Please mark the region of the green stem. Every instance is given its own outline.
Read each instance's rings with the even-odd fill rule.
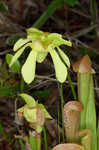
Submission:
[[[97,10],[96,0],[90,0],[90,9],[92,17],[94,24],[96,22]]]
[[[47,9],[40,17],[33,25],[32,27],[38,28],[44,25],[44,24],[48,19],[55,11],[57,8],[61,7],[61,5],[65,2],[62,0],[53,0],[50,4]]]
[[[23,139],[19,139],[19,143],[21,147],[21,150],[25,150],[23,141],[21,140]]]
[[[24,91],[24,82],[25,84],[23,77],[21,78],[20,87],[20,93],[23,93]]]
[[[97,134],[97,150],[99,150],[99,119],[98,117],[98,121]]]
[[[38,138],[37,141],[37,150],[41,150],[41,138]],[[34,149],[33,148],[33,150],[34,150]]]
[[[45,146],[45,150],[48,150],[47,138],[46,131],[45,127],[43,125],[43,130],[44,140]]]
[[[59,100],[57,106],[58,119],[57,123],[58,125],[57,124],[58,134],[58,144],[60,144],[60,128],[59,124],[60,120],[60,113],[59,104]]]
[[[5,132],[1,123],[0,124],[0,131],[1,135],[8,141],[9,144],[10,140],[8,136],[7,136]]]
[[[95,24],[97,19],[97,5],[96,0],[90,0],[90,8],[92,19],[92,24]],[[97,29],[98,28],[94,28],[93,31],[93,35],[96,40],[97,35],[97,31],[96,33]]]
[[[75,100],[77,100],[76,91],[75,93],[74,87],[72,83],[72,81],[69,74],[67,76],[69,84],[71,88],[74,99]]]
[[[33,137],[34,136],[29,136],[29,143],[31,147],[32,150],[41,150],[41,136],[37,133],[35,132],[37,135]]]
[[[60,91],[61,101],[61,105],[62,117],[62,132],[63,142],[63,144],[65,140],[64,139],[64,115],[63,102],[63,87],[61,82],[60,84]]]

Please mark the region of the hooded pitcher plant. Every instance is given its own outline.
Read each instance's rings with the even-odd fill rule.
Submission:
[[[52,150],[84,150],[84,147],[78,144],[72,143],[66,143],[62,144],[59,144],[55,146]]]
[[[37,29],[33,28],[30,28],[26,30],[27,34],[27,38],[21,39],[18,40],[15,44],[13,50],[16,52],[11,61],[10,66],[12,66],[17,59],[21,56],[24,51],[26,47],[30,47],[31,49],[31,50],[25,62],[22,67],[21,72],[24,79],[28,84],[32,82],[34,80],[36,67],[36,62],[38,63],[42,63],[45,59],[49,52],[50,54],[54,64],[56,76],[57,80],[62,83],[66,80],[67,74],[67,68],[66,66],[70,67],[70,63],[69,59],[65,53],[61,50],[59,46],[63,44],[66,45],[70,46],[72,45],[70,41],[64,40],[62,37],[62,35],[55,33],[43,32]],[[57,48],[57,52],[56,50]]]
[[[73,69],[76,73],[77,71],[78,92],[78,98],[81,103],[82,104],[84,108],[82,112],[81,113],[80,127],[81,131],[83,129],[90,129],[91,133],[91,150],[97,150],[97,141],[96,124],[96,112],[95,103],[94,88],[93,73],[95,73],[93,69],[92,68],[91,61],[88,55],[85,55],[81,60],[76,62],[73,66]]]
[[[66,142],[70,143],[71,142],[78,142],[79,140],[78,131],[79,133],[80,127],[80,114],[83,109],[83,108],[80,102],[76,101],[70,101],[64,105],[64,126],[65,130]]]

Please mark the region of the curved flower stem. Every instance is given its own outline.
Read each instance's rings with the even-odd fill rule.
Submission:
[[[22,139],[19,139],[19,143],[21,147],[21,150],[25,150],[25,147],[23,142]]]
[[[65,2],[61,0],[53,0],[50,5],[49,5],[47,9],[41,16],[33,25],[32,27],[38,28],[42,26],[48,19],[55,11],[57,8],[61,7],[61,5]]]
[[[60,129],[59,125],[60,119],[60,110],[59,106],[59,102],[58,100],[57,106],[57,110],[58,118],[57,122],[58,126],[57,124],[58,134],[58,144],[60,144]]]
[[[75,93],[74,87],[72,83],[71,76],[70,78],[69,72],[67,76],[69,84],[71,88],[74,99],[75,100],[77,100],[76,91]]]
[[[96,22],[97,12],[97,4],[96,0],[91,0],[90,3],[90,9],[92,17],[94,24]]]
[[[97,149],[99,149],[99,119],[98,117],[98,121],[97,134]]]
[[[10,142],[10,138],[7,136],[1,123],[0,124],[0,133],[2,136],[2,137],[6,139],[9,144]]]
[[[45,146],[45,150],[48,150],[47,138],[45,126],[43,126],[43,130],[44,140]]]
[[[97,6],[97,1],[95,0],[90,0],[90,10],[92,18],[92,23],[95,24],[97,20],[97,11],[98,13],[97,9],[98,11]],[[97,28],[94,28],[93,30],[93,34],[96,40],[96,36],[98,36],[97,33]],[[91,26],[92,26],[92,25],[91,24]]]
[[[20,87],[20,93],[23,93],[24,91],[24,85],[25,83],[23,77],[21,78]]]
[[[61,106],[62,118],[62,132],[63,144],[64,142],[64,115],[63,102],[63,87],[61,82],[60,84],[60,90],[61,102]]]

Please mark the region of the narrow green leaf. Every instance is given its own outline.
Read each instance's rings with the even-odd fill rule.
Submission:
[[[0,2],[0,9],[3,11],[8,15],[8,7],[2,2]]]
[[[7,64],[8,64],[11,70],[17,73],[19,73],[21,69],[21,66],[18,60],[16,60],[14,64],[10,67],[10,64],[13,57],[13,55],[9,54],[7,54],[6,57]]]
[[[64,0],[64,2],[65,2],[70,6],[74,7],[74,6],[79,4],[79,1],[77,0]]]
[[[25,81],[25,82],[29,84],[30,83],[34,80],[35,74],[36,62],[37,52],[32,50],[29,55],[25,63],[22,68],[22,74]]]
[[[23,93],[18,96],[21,96],[29,107],[35,107],[36,105],[35,99],[31,96],[27,94]]]
[[[99,119],[98,117],[98,121],[97,134],[97,150],[99,150]]]
[[[57,80],[60,80],[58,81],[62,83],[66,80],[67,74],[67,69],[63,62],[61,61],[56,51],[54,50],[50,50],[50,54],[52,58],[54,64],[56,75]]]
[[[51,17],[53,13],[54,13],[57,8],[61,7],[64,2],[65,1],[59,0],[52,0],[48,7],[46,11],[44,11],[44,12],[40,17],[33,25],[33,27],[38,28],[39,28],[47,21],[49,17]]]
[[[92,150],[97,150],[97,140],[96,125],[96,113],[95,104],[94,91],[94,87],[92,75],[91,74],[90,86],[89,97],[88,106],[87,104],[86,118],[86,128],[90,129],[92,133],[91,134],[91,140],[92,138],[91,144]]]

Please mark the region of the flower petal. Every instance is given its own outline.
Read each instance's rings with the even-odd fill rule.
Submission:
[[[13,50],[16,51],[23,46],[31,40],[28,39],[19,39],[15,44]]]
[[[59,53],[63,60],[70,69],[70,62],[68,57],[58,46],[57,49]]]
[[[52,119],[51,115],[50,115],[43,104],[38,104],[38,105],[44,114],[44,117],[48,119]]]
[[[58,38],[54,40],[53,41],[52,43],[54,46],[55,47],[65,44],[63,45],[72,46],[71,42],[63,39],[62,38]]]
[[[32,27],[30,28],[29,28],[26,30],[28,35],[32,35],[33,37],[34,34],[41,35],[44,33],[42,31]]]
[[[57,38],[62,38],[62,35],[57,33],[51,33],[50,35],[50,32],[47,38],[50,40],[53,40]]]
[[[29,107],[26,105],[24,107],[24,112],[23,113],[25,118],[28,122],[35,123],[37,122],[37,109],[36,108],[34,109],[27,108]]]
[[[17,112],[19,112],[23,113],[24,111],[24,106],[22,107],[18,109],[17,108]]]
[[[45,52],[45,50],[43,46],[40,41],[36,41],[32,43],[32,49],[35,51],[41,52]]]
[[[18,51],[17,51],[13,57],[12,58],[10,65],[10,67],[15,63],[13,62],[17,62],[15,61],[20,57],[23,52],[25,48],[24,47],[22,48]]]
[[[59,57],[56,51],[54,50],[50,50],[50,53],[55,67],[56,77],[62,84],[66,79],[67,75],[67,68],[66,67]]]
[[[15,63],[13,62],[17,62],[16,61],[21,55],[25,49],[25,48],[29,46],[30,48],[32,44],[33,43],[28,43],[25,45],[20,49],[16,52],[11,61],[10,66],[10,67]]]
[[[49,52],[39,52],[37,56],[37,61],[38,63],[42,63],[46,57],[48,53]]]
[[[29,55],[25,63],[22,68],[22,74],[25,81],[26,82],[29,84],[30,83],[33,81],[35,74],[35,70],[36,62],[37,52],[36,52],[32,50]]]
[[[19,95],[24,99],[24,100],[29,107],[35,107],[36,105],[35,99],[31,96],[27,94],[23,93]]]

